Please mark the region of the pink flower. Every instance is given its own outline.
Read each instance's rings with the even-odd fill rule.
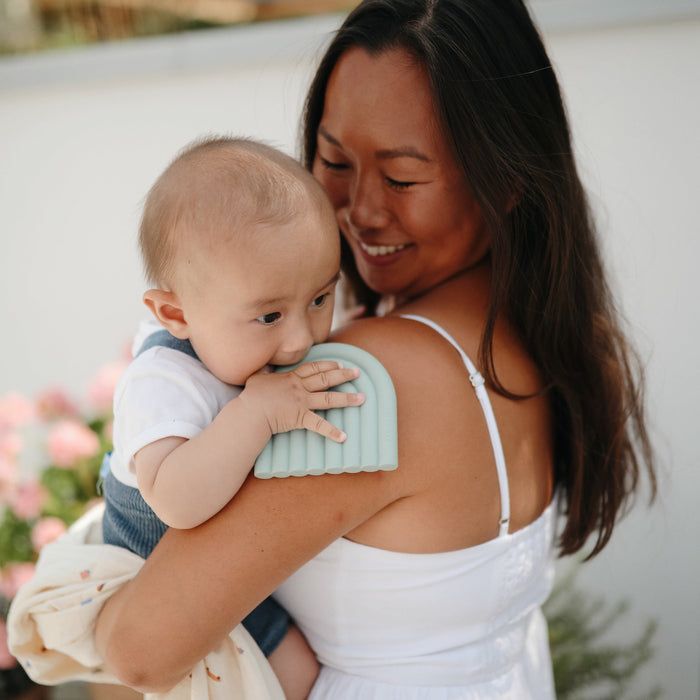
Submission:
[[[8,648],[7,639],[7,629],[5,621],[0,618],[0,670],[7,670],[13,668],[17,665],[17,660],[13,657]]]
[[[6,503],[11,495],[15,491],[20,475],[16,458],[21,452],[23,445],[22,437],[17,433],[13,431],[6,434],[0,433],[0,502]]]
[[[16,463],[12,459],[0,454],[0,503],[7,502],[12,494],[14,493],[19,476],[19,472]]]
[[[24,441],[21,435],[17,432],[13,430],[6,432],[0,433],[0,457],[5,457],[9,459],[13,459],[19,455],[24,447]]]
[[[0,592],[4,595],[7,600],[12,600],[21,586],[27,583],[33,578],[35,571],[35,564],[27,562],[21,563],[14,563],[7,566],[0,574]]]
[[[125,361],[117,361],[103,366],[96,374],[88,385],[87,394],[88,400],[94,411],[99,414],[104,414],[112,412],[112,404],[115,388],[128,363]]]
[[[9,493],[10,495],[14,490],[19,478],[19,471],[16,459],[20,452],[23,446],[23,442],[22,437],[17,433],[12,431],[4,434],[0,432],[0,501],[6,501]]]
[[[46,498],[46,492],[39,482],[35,479],[25,479],[19,486],[9,497],[10,504],[16,516],[21,519],[30,519],[39,517],[44,502]]]
[[[39,520],[33,528],[31,532],[31,542],[36,552],[40,552],[44,546],[55,540],[66,532],[66,525],[62,520],[56,517],[47,517]]]
[[[99,440],[96,434],[86,426],[78,421],[70,420],[63,420],[54,425],[48,434],[47,446],[50,459],[57,467],[72,468],[79,459],[92,457],[97,454],[100,448]]]
[[[35,406],[30,400],[17,392],[10,392],[0,398],[0,430],[13,429],[27,424],[35,420],[37,415]]]
[[[52,387],[41,392],[37,398],[36,402],[39,415],[45,420],[50,420],[60,418],[70,418],[78,416],[78,408],[69,396],[63,389],[56,387]]]

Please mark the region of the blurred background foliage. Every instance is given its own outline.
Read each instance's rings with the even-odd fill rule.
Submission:
[[[559,575],[553,591],[543,608],[548,625],[557,700],[657,700],[663,696],[663,689],[660,683],[653,687],[639,688],[638,671],[654,657],[657,620],[641,620],[639,632],[634,637],[621,639],[615,633],[618,623],[630,612],[627,600],[611,602],[580,588],[577,581],[580,563],[576,562]]]
[[[0,54],[14,54],[155,35],[324,13],[346,11],[356,4],[355,0],[0,0]]]

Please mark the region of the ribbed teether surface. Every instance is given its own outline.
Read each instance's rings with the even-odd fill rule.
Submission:
[[[300,429],[274,435],[260,454],[255,464],[254,475],[259,478],[316,475],[326,473],[390,470],[397,468],[398,462],[395,391],[389,375],[378,360],[365,351],[353,346],[336,343],[327,343],[314,346],[303,361],[333,360],[342,362],[345,367],[357,367],[360,371],[359,378],[333,388],[338,391],[363,393],[366,401],[360,406],[317,412],[348,435],[345,443],[337,443],[310,431]],[[293,367],[280,368],[278,371],[290,371]]]

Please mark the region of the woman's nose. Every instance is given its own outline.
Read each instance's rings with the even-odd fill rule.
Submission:
[[[368,177],[358,177],[350,188],[347,217],[351,226],[359,230],[366,229],[378,228],[386,224],[387,213],[380,183],[374,182]]]

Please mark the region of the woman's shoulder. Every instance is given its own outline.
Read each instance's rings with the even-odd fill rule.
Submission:
[[[493,446],[487,430],[482,408],[470,380],[470,373],[457,350],[430,326],[404,317],[391,316],[375,319],[363,319],[341,330],[335,339],[362,347],[384,364],[396,387],[403,458],[402,466],[415,486],[435,492],[440,481],[445,486],[438,499],[452,498],[458,501],[455,511],[481,513],[486,524],[498,522],[499,490],[493,460]],[[512,499],[512,522],[515,530],[536,519],[551,498],[551,431],[547,397],[539,393],[543,383],[536,368],[507,327],[498,331],[495,339],[494,358],[499,379],[507,389],[523,395],[535,395],[528,400],[514,401],[489,389],[489,395],[504,448]],[[479,369],[480,332],[483,328],[477,315],[450,313],[449,307],[427,308],[414,309],[447,331]],[[463,541],[472,544],[488,539],[494,532],[478,524],[477,519],[471,525]],[[456,492],[475,495],[456,498]]]
[[[393,369],[399,376],[408,370],[414,370],[427,362],[432,365],[446,366],[438,361],[442,358],[446,360],[456,357],[454,350],[433,330],[426,325],[399,315],[365,318],[354,321],[334,332],[331,341],[345,343],[359,347],[373,355],[392,373]]]
[[[360,319],[337,331],[331,340],[357,346],[370,353],[385,367],[396,389],[400,431],[403,436],[400,447],[404,446],[404,458],[407,452],[413,457],[425,458],[434,447],[424,436],[442,433],[449,427],[456,429],[458,424],[473,424],[481,411],[469,379],[470,373],[457,350],[431,327],[412,319],[394,315],[377,318]],[[443,435],[444,450],[454,449],[452,435]]]

